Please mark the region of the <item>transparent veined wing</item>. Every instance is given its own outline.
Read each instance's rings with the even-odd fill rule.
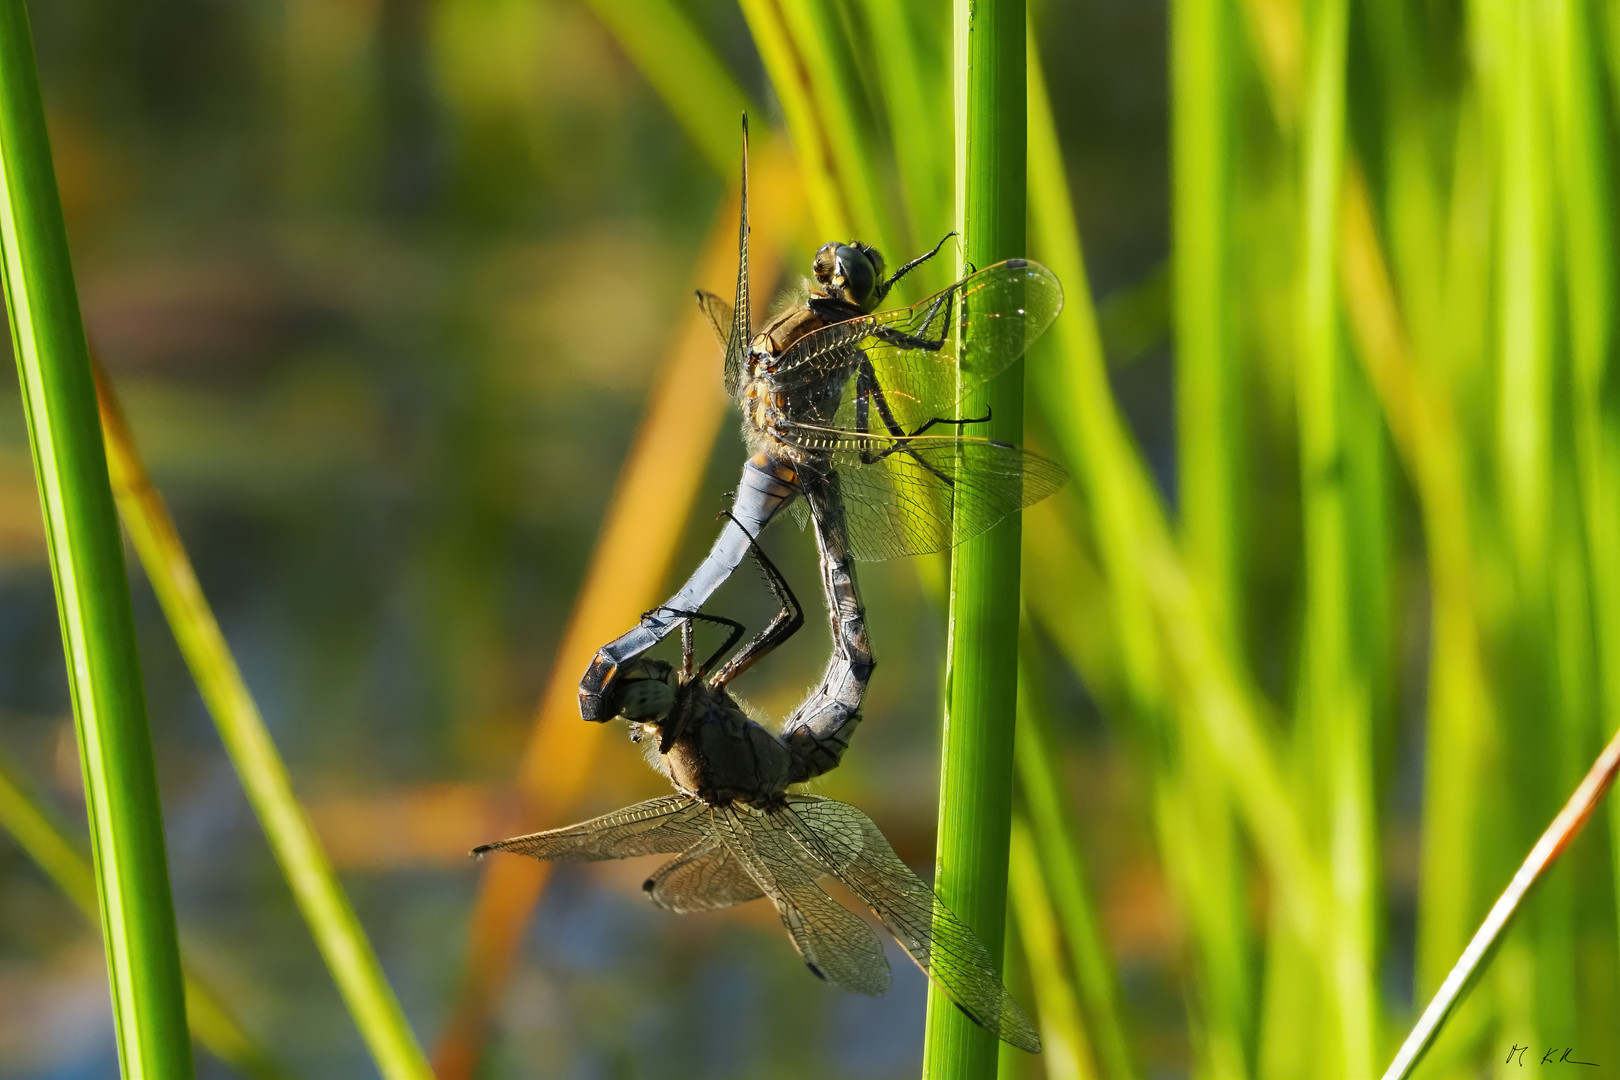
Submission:
[[[657,906],[678,913],[720,909],[763,897],[764,893],[733,853],[713,837],[709,837],[658,869],[642,887]]]
[[[848,991],[877,996],[889,990],[891,975],[879,937],[862,918],[829,896],[815,881],[822,871],[813,868],[780,812],[731,810],[716,811],[717,835],[776,906],[787,931],[811,972]]]
[[[1052,494],[1067,481],[1067,473],[1059,464],[1020,448],[987,439],[925,435],[903,438],[871,435],[859,436],[835,429],[796,424],[783,426],[780,434],[789,441],[827,458],[838,473],[851,552],[858,560],[871,561],[944,550],[980,534],[1012,514]]]
[[[1035,1026],[1006,990],[981,940],[939,900],[931,888],[897,857],[877,826],[858,808],[826,798],[790,795],[782,815],[790,822],[797,838],[811,850],[830,853],[828,870],[869,906],[916,962],[968,1016],[1007,1042],[1036,1054],[1041,1048]]]
[[[502,840],[475,848],[472,854],[480,856],[491,851],[508,851],[550,861],[593,861],[686,851],[709,836],[709,806],[687,795],[672,795],[650,800],[580,823],[548,831]]]
[[[696,290],[696,297],[700,309],[724,351],[724,377],[727,394],[734,398],[741,378],[743,353],[746,342],[747,326],[737,331],[733,305],[716,295],[702,290]]]
[[[1049,327],[1063,305],[1062,289],[1055,276],[1038,263],[1016,258],[991,266],[910,307],[882,311],[825,327],[798,340],[777,362],[772,385],[791,400],[810,387],[833,384],[845,387],[833,426],[857,430],[856,410],[864,410],[874,426],[886,417],[908,432],[935,417],[954,417],[960,396],[1004,372]],[[862,361],[870,367],[871,388],[860,386]]]
[[[738,271],[729,331],[726,336],[725,383],[728,395],[735,397],[741,376],[743,352],[747,345],[751,324],[749,240],[748,131],[747,117],[745,112],[742,121],[743,146],[741,168],[738,249]]]

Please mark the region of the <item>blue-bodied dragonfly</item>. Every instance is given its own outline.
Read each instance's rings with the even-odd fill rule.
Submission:
[[[796,629],[803,614],[786,583],[750,537],[748,543],[782,605],[781,613],[729,663],[714,669],[745,632],[739,623],[687,608],[663,612],[683,620],[681,667],[657,658],[632,659],[610,692],[614,709],[632,723],[632,735],[677,791],[578,824],[483,845],[472,854],[507,851],[551,861],[593,861],[656,854],[676,856],[648,877],[643,887],[655,904],[677,913],[719,909],[763,897],[774,903],[797,950],[812,973],[848,991],[877,995],[890,988],[890,970],[879,939],[866,922],[827,893],[819,882],[833,877],[869,907],[924,972],[971,1018],[1013,1045],[1038,1053],[1041,1044],[1033,1024],[1004,987],[982,942],[894,852],[876,825],[855,806],[786,789],[823,771],[814,754],[785,735],[775,736],[747,715],[726,688],[742,669],[737,658],[763,654]],[[693,622],[723,625],[730,630],[727,641],[699,666],[694,666]]]
[[[580,683],[581,713],[589,721],[613,717],[611,686],[628,665],[683,622],[673,611],[697,610],[738,566],[754,536],[802,494],[815,530],[835,649],[821,683],[786,722],[783,730],[817,751],[831,769],[849,742],[873,663],[852,559],[874,560],[948,549],[1055,491],[1067,478],[1059,465],[1007,443],[969,435],[963,430],[988,419],[960,417],[962,396],[1006,370],[1052,322],[1062,305],[1062,289],[1050,271],[1031,260],[1013,259],[984,268],[911,307],[878,310],[899,281],[938,252],[943,243],[886,277],[883,256],[865,243],[827,243],[816,254],[804,298],[752,332],[748,256],[747,144],[745,119],[738,276],[733,304],[701,291],[697,299],[724,346],[725,386],[744,412],[743,431],[752,455],[744,467],[728,522],[702,564],[669,601],[598,652]]]

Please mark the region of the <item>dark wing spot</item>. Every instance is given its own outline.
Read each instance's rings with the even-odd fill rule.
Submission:
[[[983,1021],[958,1002],[953,1002],[958,1010],[975,1024],[981,1027],[988,1028]]]
[[[644,881],[642,887],[644,891],[650,894],[656,887],[656,883],[654,878],[650,877]]]
[[[1007,265],[1012,268],[1025,268],[1028,264],[1028,260],[1021,258],[1014,258],[1006,261]]]
[[[806,962],[806,967],[814,976],[823,981],[827,981],[826,975],[817,967],[813,964]]]
[[[495,844],[487,844],[476,847],[470,851],[469,856],[472,858],[480,859],[488,852],[495,849]]]

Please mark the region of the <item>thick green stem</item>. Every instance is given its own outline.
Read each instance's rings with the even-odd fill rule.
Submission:
[[[936,888],[943,901],[981,937],[993,958],[1000,959],[1005,915],[1018,641],[1021,526],[1016,516],[957,549],[952,567],[948,691],[942,765]],[[964,263],[980,267],[1025,253],[1026,137],[1025,13],[1023,2],[979,3],[955,0],[957,230],[963,238]],[[995,1036],[972,1023],[937,989],[930,992],[924,1077],[949,1078],[995,1075]],[[1023,379],[1021,362],[965,403],[965,415],[992,414],[989,437],[1015,443],[1022,441]]]
[[[0,5],[0,245],[3,249],[5,290],[56,588],[80,749],[114,1014],[124,1077],[178,1080],[193,1075],[154,760],[148,729],[129,591],[58,192],[55,181],[26,8],[20,2]]]

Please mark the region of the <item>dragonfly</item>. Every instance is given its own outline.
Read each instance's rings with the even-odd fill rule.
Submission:
[[[1056,319],[1063,293],[1052,272],[1028,259],[1012,259],[980,270],[911,307],[878,310],[899,281],[939,252],[946,240],[886,277],[882,254],[862,242],[828,243],[817,251],[803,302],[785,309],[754,334],[749,289],[747,125],[745,116],[738,272],[733,302],[699,291],[698,303],[723,345],[726,388],[743,410],[743,434],[751,450],[732,503],[731,517],[705,559],[670,600],[596,653],[579,686],[581,714],[587,720],[611,719],[606,693],[628,664],[666,637],[683,620],[670,612],[698,609],[741,563],[754,536],[802,495],[815,531],[834,646],[823,681],[786,723],[808,741],[825,740],[828,756],[843,752],[827,732],[851,733],[873,664],[852,559],[874,560],[948,549],[1055,491],[1067,478],[1062,466],[1004,442],[963,434],[963,429],[990,419],[959,417],[962,397],[1005,370]]]
[[[638,658],[614,688],[612,706],[632,724],[632,735],[677,790],[578,824],[481,845],[471,855],[509,852],[557,862],[608,860],[655,854],[674,855],[645,881],[644,890],[655,904],[676,914],[715,910],[766,897],[774,904],[797,950],[812,974],[847,991],[879,996],[889,990],[891,974],[879,937],[864,919],[829,895],[820,882],[832,877],[865,903],[923,971],[974,1021],[1024,1051],[1040,1052],[1040,1041],[1034,1025],[1005,988],[983,943],[896,854],[872,819],[851,804],[787,789],[815,772],[817,763],[785,736],[774,735],[746,714],[726,688],[745,666],[737,661],[766,653],[802,623],[802,611],[780,574],[751,538],[751,548],[783,610],[725,666],[715,667],[746,631],[738,622],[692,610],[668,613],[683,617],[681,667],[657,658]],[[694,667],[693,622],[721,625],[731,631],[721,648]]]

